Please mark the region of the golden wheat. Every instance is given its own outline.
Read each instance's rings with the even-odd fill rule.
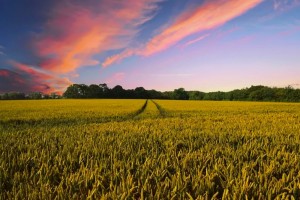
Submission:
[[[182,101],[108,100],[43,100],[41,101],[4,101],[0,103],[0,199],[117,199],[287,199],[300,199],[300,104],[239,102]]]

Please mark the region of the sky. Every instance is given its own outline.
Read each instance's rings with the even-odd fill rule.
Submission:
[[[249,87],[253,85],[264,85],[272,87],[283,87],[292,86],[296,88],[300,88],[300,0],[42,0],[0,0],[0,93],[15,91],[26,93],[36,91],[47,93],[63,93],[70,84],[96,84],[107,83],[110,88],[119,85],[126,89],[133,89],[141,86],[147,89],[153,89],[161,91],[170,91],[183,86],[186,90],[211,91],[227,91]]]

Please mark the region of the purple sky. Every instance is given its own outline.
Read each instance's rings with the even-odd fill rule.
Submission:
[[[154,89],[164,91],[182,87],[187,90],[212,91],[227,91],[260,84],[275,87],[284,87],[291,85],[298,89],[300,81],[300,0],[179,0],[88,0],[84,1],[78,0],[1,0],[0,8],[0,92],[19,91],[23,92],[40,91],[47,93],[54,92],[63,92],[67,86],[73,83],[95,84],[106,83],[111,87],[121,85],[125,88],[133,88],[142,86],[148,89]]]

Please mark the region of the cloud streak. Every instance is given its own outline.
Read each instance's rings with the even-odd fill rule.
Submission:
[[[61,94],[61,91],[65,90],[67,86],[73,83],[67,78],[55,75],[34,67],[21,63],[14,61],[9,61],[9,64],[14,68],[10,70],[6,69],[0,69],[1,85],[0,92],[19,91],[28,92],[32,92],[37,91],[49,94],[50,93],[55,92]]]
[[[27,90],[28,88],[24,79],[21,75],[17,73],[7,69],[0,69],[0,93],[6,92],[17,91],[24,91],[24,89]]]
[[[72,72],[83,66],[96,65],[100,63],[93,57],[106,51],[123,48],[129,45],[139,31],[139,26],[149,20],[153,17],[153,13],[157,8],[156,4],[159,0],[129,0],[125,1],[111,0],[104,0],[100,1],[92,0],[91,3],[75,3],[71,1],[64,1],[60,3],[52,10],[51,17],[45,25],[43,33],[38,35],[34,44],[38,56],[42,58],[40,65],[42,68],[53,72],[62,73]]]
[[[103,67],[106,67],[115,63],[117,63],[126,58],[134,55],[138,54],[139,49],[126,49],[126,50],[122,52],[119,54],[114,55],[107,58],[102,64]]]
[[[128,46],[140,31],[140,26],[154,17],[157,9],[157,3],[162,0],[129,0],[125,1],[115,0],[96,0],[82,1],[62,0],[57,2],[49,10],[47,14],[48,18],[42,26],[40,32],[34,34],[30,44],[35,60],[27,64],[17,61],[10,61],[8,62],[12,69],[8,70],[1,69],[1,81],[5,79],[2,85],[13,90],[17,88],[21,91],[29,92],[34,91],[40,91],[45,93],[58,92],[64,91],[68,85],[72,84],[68,77],[72,78],[78,68],[100,64],[96,56],[108,51],[123,48]],[[0,46],[0,55],[5,53],[3,51],[4,47]]]
[[[284,11],[295,8],[295,7],[300,6],[300,0],[273,0],[273,6],[274,10],[279,11]]]
[[[155,36],[141,48],[137,50],[126,50],[117,55],[109,57],[104,61],[103,66],[107,66],[117,62],[127,57],[134,55],[149,56],[157,53],[167,49],[174,45],[183,39],[191,35],[218,27],[235,18],[243,14],[263,1],[264,0],[230,0],[232,1],[222,0],[210,1],[206,0],[205,2],[196,8],[189,8],[185,10],[169,25],[158,34]]]
[[[193,40],[187,42],[182,46],[185,47],[186,47],[193,44],[198,42],[208,37],[210,35],[208,34],[204,35],[203,35]]]

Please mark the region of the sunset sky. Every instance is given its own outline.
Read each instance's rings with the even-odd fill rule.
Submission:
[[[127,89],[143,86],[144,88],[165,91],[183,87],[187,90],[212,91],[226,91],[248,87],[260,84],[273,87],[284,87],[291,85],[296,88],[300,88],[300,0],[0,0],[0,92],[18,91],[23,92],[40,91],[45,93],[62,92],[72,83],[96,84],[107,83],[110,88],[120,84]]]

